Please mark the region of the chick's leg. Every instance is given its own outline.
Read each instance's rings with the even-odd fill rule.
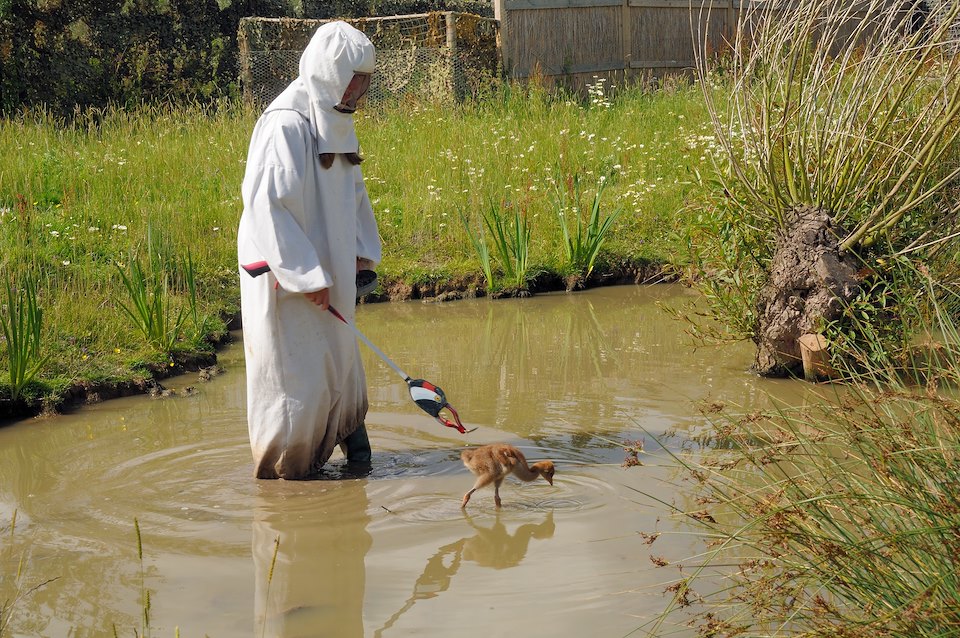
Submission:
[[[478,477],[472,489],[465,494],[460,507],[465,508],[472,494],[477,490],[491,483],[493,478],[487,475]]]
[[[499,495],[499,488],[502,483],[502,479],[495,482],[495,501],[497,509],[501,508],[501,499]]]

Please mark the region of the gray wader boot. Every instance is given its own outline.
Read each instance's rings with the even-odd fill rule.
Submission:
[[[371,448],[365,426],[365,424],[361,424],[356,430],[342,441],[342,444],[348,463],[367,464],[371,464]]]
[[[359,427],[350,435],[343,440],[341,445],[347,459],[348,463],[369,466],[371,462],[371,448],[366,429],[365,424],[361,423]],[[371,270],[360,270],[357,274],[356,280],[357,292],[357,302],[362,296],[374,291],[379,283],[376,273]]]

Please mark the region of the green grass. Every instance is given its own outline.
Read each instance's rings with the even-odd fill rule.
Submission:
[[[530,265],[559,271],[565,259],[561,231],[554,210],[553,196],[555,185],[576,174],[589,184],[605,173],[613,173],[604,200],[625,207],[605,247],[609,254],[628,259],[670,261],[677,253],[669,233],[683,219],[680,212],[691,185],[692,170],[700,164],[699,137],[709,124],[702,100],[693,87],[651,94],[635,89],[616,97],[609,108],[586,106],[571,99],[549,97],[542,89],[508,89],[480,103],[456,109],[425,105],[363,115],[358,126],[363,152],[368,158],[365,173],[385,244],[384,273],[400,277],[425,268],[439,276],[481,272],[480,264],[458,213],[463,210],[473,229],[481,228],[491,202],[524,211],[531,222]]]
[[[162,362],[171,354],[160,350],[194,349],[198,340],[182,334],[181,342],[160,347],[146,340],[121,307],[130,301],[117,266],[156,253],[173,280],[188,260],[192,263],[195,307],[187,287],[171,290],[171,313],[186,308],[190,316],[225,317],[237,311],[239,300],[235,229],[242,209],[240,190],[249,138],[258,113],[235,103],[211,107],[191,106],[92,111],[68,123],[36,110],[0,122],[0,268],[11,276],[33,276],[44,319],[42,350],[51,357],[38,377],[52,393],[77,380],[125,378],[143,362]],[[697,88],[679,82],[674,88],[653,93],[635,89],[589,103],[531,88],[504,87],[483,100],[455,107],[425,103],[367,110],[356,117],[366,179],[384,243],[384,260],[378,269],[382,281],[422,282],[471,275],[483,280],[482,268],[459,213],[478,229],[489,203],[522,209],[530,223],[528,266],[533,271],[561,271],[565,260],[562,233],[553,206],[554,185],[575,176],[587,184],[609,174],[603,202],[624,208],[607,238],[601,258],[618,262],[672,261],[678,253],[672,234],[683,222],[683,210],[710,121]],[[208,332],[223,331],[223,321],[208,322]],[[7,369],[7,355],[0,353],[0,369]]]
[[[136,112],[91,112],[87,117],[68,124],[37,112],[0,122],[0,251],[0,267],[14,275],[28,274],[36,280],[38,304],[44,313],[43,349],[51,357],[40,377],[53,388],[61,388],[73,380],[99,380],[129,377],[131,368],[145,361],[161,360],[169,353],[159,352],[139,335],[121,307],[128,300],[117,265],[149,252],[148,229],[153,228],[152,244],[166,262],[186,260],[189,251],[198,267],[197,282],[200,311],[221,316],[237,306],[234,224],[239,212],[238,182],[246,147],[238,133],[252,118],[241,109],[231,107],[215,110],[188,107],[180,109],[146,108]]]

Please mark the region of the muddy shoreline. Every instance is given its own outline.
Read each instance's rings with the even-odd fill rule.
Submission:
[[[172,364],[148,365],[141,369],[130,370],[128,378],[109,380],[77,380],[56,396],[29,401],[0,398],[0,427],[20,420],[51,417],[106,400],[137,395],[164,397],[170,394],[161,383],[164,379],[194,372],[198,374],[198,383],[220,373],[216,353],[232,341],[228,332],[212,342],[213,352],[189,352],[171,353]],[[564,277],[549,272],[532,279],[527,290],[505,290],[489,295],[493,299],[510,298],[562,291],[571,292],[604,286],[667,283],[678,281],[675,272],[662,264],[644,263],[623,264],[599,270],[586,280],[576,277]],[[399,281],[384,281],[378,290],[362,298],[360,303],[378,303],[420,300],[426,303],[454,301],[488,296],[481,276],[468,276],[457,278],[418,283]],[[224,319],[229,332],[241,329],[240,318],[238,314]]]

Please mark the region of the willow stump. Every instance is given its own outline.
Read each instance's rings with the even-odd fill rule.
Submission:
[[[804,334],[821,332],[825,323],[839,318],[845,306],[857,294],[859,286],[852,257],[845,259],[839,248],[837,235],[827,212],[811,207],[803,207],[787,212],[784,230],[777,239],[777,245],[770,264],[769,278],[758,298],[758,323],[754,338],[757,348],[753,370],[762,376],[779,377],[801,374],[802,360],[799,339]]]

